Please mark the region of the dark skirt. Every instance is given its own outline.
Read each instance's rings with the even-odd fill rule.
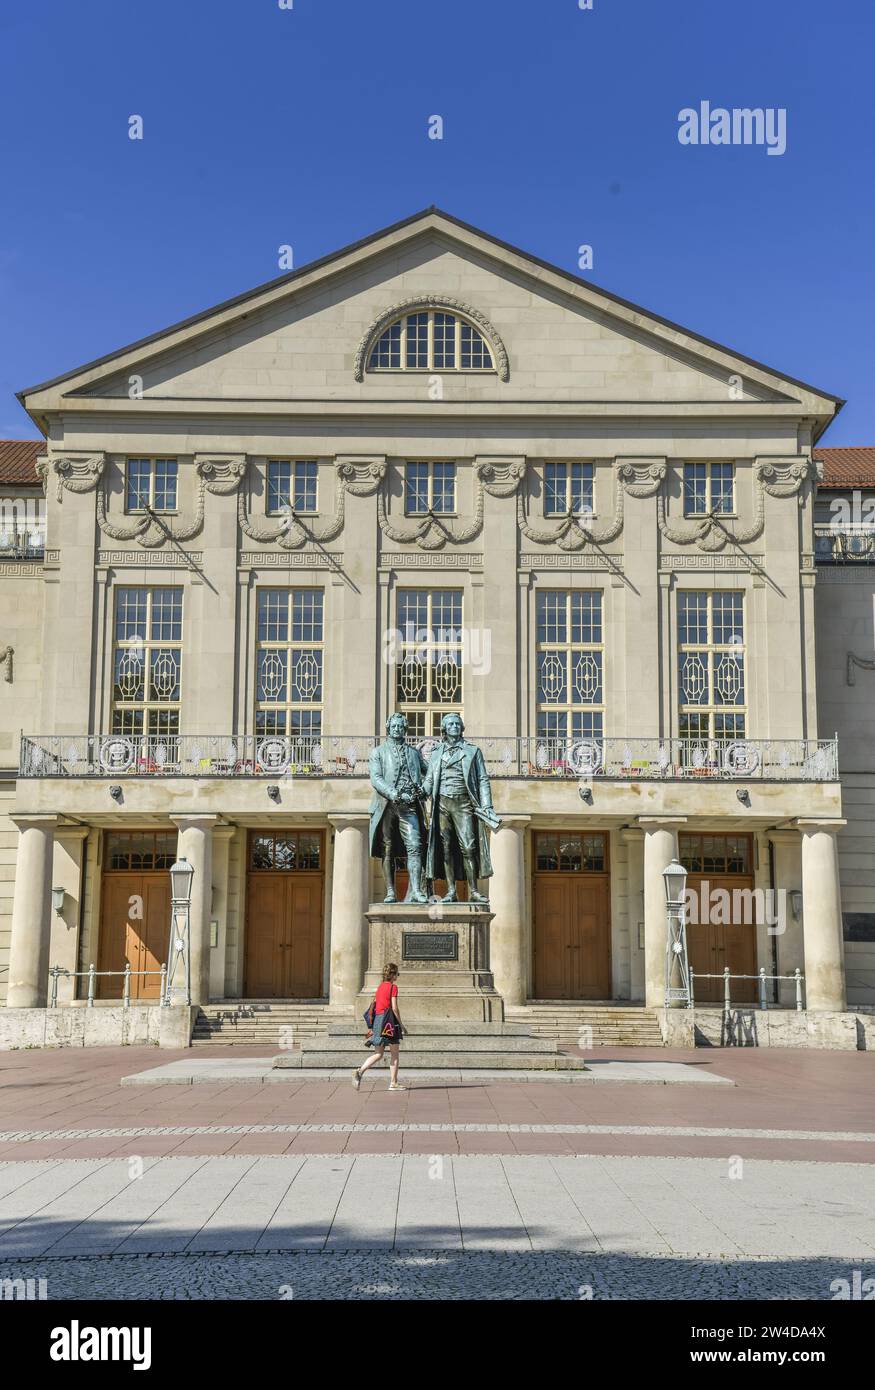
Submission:
[[[401,1038],[399,1025],[393,1011],[389,1010],[375,1015],[372,1034],[367,1042],[367,1046],[376,1048],[381,1045],[400,1045]],[[392,1038],[381,1037],[382,1030],[389,1015],[394,1019],[396,1036]]]

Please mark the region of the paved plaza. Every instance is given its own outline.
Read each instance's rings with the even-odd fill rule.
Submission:
[[[830,1299],[835,1279],[875,1276],[875,1118],[873,1058],[865,1053],[719,1051],[645,1056],[606,1049],[599,1061],[683,1067],[710,1077],[711,1084],[578,1084],[407,1075],[408,1091],[388,1094],[383,1074],[354,1091],[347,1079],[289,1077],[282,1086],[227,1077],[210,1082],[121,1085],[123,1079],[191,1061],[193,1056],[130,1048],[0,1053],[0,1279],[44,1279],[47,1297],[330,1298],[703,1298]],[[210,1062],[240,1064],[238,1051]]]

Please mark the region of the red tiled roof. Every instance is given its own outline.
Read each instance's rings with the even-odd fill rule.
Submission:
[[[36,485],[39,481],[35,467],[37,458],[46,452],[46,441],[41,440],[0,440],[0,483],[30,485]]]
[[[821,486],[839,488],[850,486],[875,487],[875,447],[869,446],[843,447],[821,448],[812,450],[814,459],[822,463],[824,476]]]

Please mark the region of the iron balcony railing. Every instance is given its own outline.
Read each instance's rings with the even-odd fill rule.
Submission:
[[[113,734],[21,736],[19,775],[24,778],[229,777],[364,778],[368,773],[368,756],[379,740],[371,735],[293,737],[245,735],[205,735],[139,736]],[[699,780],[838,781],[837,740],[704,740],[644,738],[565,739],[481,736],[471,736],[483,753],[491,778],[650,781]],[[415,742],[426,759],[438,740],[431,738]]]
[[[875,529],[872,525],[847,523],[843,525],[833,524],[816,524],[814,529],[815,535],[815,558],[817,564],[875,564]]]

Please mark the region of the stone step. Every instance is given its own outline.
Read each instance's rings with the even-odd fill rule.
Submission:
[[[404,1021],[405,1030],[412,1036],[454,1036],[521,1037],[531,1035],[531,1027],[527,1024],[477,1020],[458,1020],[437,1019]],[[364,1019],[345,1021],[333,1021],[327,1025],[327,1032],[330,1037],[361,1036],[365,1031]]]
[[[402,1046],[401,1066],[404,1071],[419,1069],[431,1071],[437,1069],[501,1071],[506,1070],[580,1071],[586,1070],[584,1059],[553,1052],[542,1053],[500,1052],[481,1050],[448,1050],[433,1052]],[[363,1062],[363,1048],[326,1051],[309,1051],[305,1053],[291,1053],[275,1058],[273,1066],[278,1069],[338,1068],[347,1067],[351,1071]],[[388,1064],[385,1058],[379,1069],[387,1070]]]
[[[402,1041],[402,1052],[410,1051],[439,1054],[450,1050],[457,1054],[468,1050],[493,1054],[511,1054],[517,1057],[531,1055],[556,1055],[556,1045],[553,1039],[539,1038],[528,1035],[519,1037],[474,1035],[434,1036],[420,1034]],[[364,1034],[360,1034],[357,1047],[354,1036],[335,1037],[327,1036],[301,1040],[301,1050],[308,1056],[315,1050],[325,1055],[332,1053],[344,1053],[357,1049],[360,1053],[365,1043]]]

